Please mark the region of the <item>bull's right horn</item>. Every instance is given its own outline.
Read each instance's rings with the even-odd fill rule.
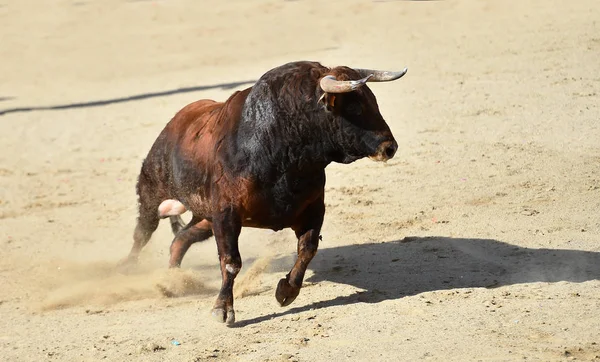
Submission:
[[[322,90],[327,93],[347,93],[355,90],[361,87],[368,81],[373,77],[373,74],[366,74],[362,79],[349,81],[338,81],[333,75],[328,75],[322,78],[319,83]]]
[[[385,71],[365,69],[354,69],[359,73],[362,78],[368,75],[374,75],[368,80],[371,82],[384,82],[396,80],[400,78],[406,74],[408,69],[404,68],[402,71],[396,72]]]

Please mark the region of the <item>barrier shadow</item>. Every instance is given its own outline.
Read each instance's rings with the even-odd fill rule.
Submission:
[[[103,106],[113,104],[120,103],[143,100],[151,98],[168,96],[176,94],[201,91],[218,88],[225,89],[223,90],[231,89],[246,85],[254,84],[256,80],[243,81],[210,85],[178,88],[164,91],[145,93],[124,97],[123,97],[75,103],[64,104],[48,106],[40,106],[20,107],[0,110],[0,116],[12,113],[39,111],[60,110],[93,107]]]

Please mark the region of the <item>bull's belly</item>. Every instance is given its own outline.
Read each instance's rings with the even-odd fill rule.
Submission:
[[[204,192],[210,189],[204,185],[196,187],[180,188],[189,192],[177,194],[174,198],[182,202],[186,209],[190,210],[196,218],[203,218],[211,221],[219,211],[231,207],[238,213],[242,226],[276,230],[276,231],[296,225],[309,206],[316,202],[322,203],[324,192],[324,175],[318,175],[314,177],[309,177],[301,182],[295,182],[295,188],[289,186],[294,182],[282,177],[280,182],[268,187],[254,183],[247,184],[240,188],[239,185],[221,185],[217,188],[213,188],[210,193]],[[235,188],[236,192],[232,192]]]
[[[294,199],[276,202],[270,199],[253,199],[252,202],[242,205],[234,205],[234,209],[238,212],[243,227],[249,227],[266,229],[270,229],[276,231],[291,227],[296,224],[298,220],[304,213],[308,206],[319,198],[314,196],[308,198]],[[163,201],[159,207],[159,214],[163,217],[179,215],[187,211],[191,211],[195,217],[212,221],[217,211],[212,209],[207,203],[200,199],[192,196],[179,200],[171,199]]]
[[[298,213],[292,212],[278,215],[267,215],[264,213],[255,213],[242,215],[242,227],[251,227],[265,229],[270,229],[276,231],[291,227],[295,224],[298,217]]]
[[[245,200],[246,202],[241,205],[240,212],[242,226],[270,229],[277,231],[286,228],[291,227],[298,224],[299,219],[303,217],[310,205],[316,202],[321,202],[324,190],[321,188],[312,188],[300,193],[289,193],[283,196],[278,197],[273,193],[268,192],[261,195],[256,195]]]
[[[250,218],[242,221],[242,227],[248,227],[264,229],[269,229],[274,231],[278,231],[287,228],[292,227],[293,223],[282,220],[281,221],[275,220],[268,220],[270,221],[265,223],[263,222],[259,222]]]

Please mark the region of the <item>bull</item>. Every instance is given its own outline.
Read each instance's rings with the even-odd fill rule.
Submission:
[[[325,167],[333,162],[348,164],[365,156],[377,161],[387,161],[395,155],[398,145],[380,112],[376,99],[366,83],[397,80],[408,71],[392,72],[351,68],[343,66],[328,68],[316,62],[301,61],[286,64],[267,71],[252,87],[234,93],[224,102],[200,100],[186,106],[177,113],[158,136],[142,165],[137,184],[139,211],[132,249],[123,264],[134,263],[156,229],[161,218],[170,218],[174,238],[170,247],[169,267],[178,267],[190,246],[214,235],[219,256],[222,285],[212,311],[213,318],[231,325],[235,320],[233,293],[234,280],[242,267],[242,260],[238,248],[238,239],[242,226],[279,230],[291,227],[298,239],[296,260],[291,270],[277,285],[275,296],[281,306],[288,306],[299,294],[307,267],[317,252],[325,210],[324,191],[326,180]],[[184,224],[179,215],[187,210],[192,213],[191,222]]]

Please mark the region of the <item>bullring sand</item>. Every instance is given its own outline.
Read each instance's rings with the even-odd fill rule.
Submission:
[[[338,0],[324,2],[269,0],[227,1],[39,1],[0,1],[0,354],[5,361],[137,360],[152,361],[251,360],[255,361],[600,360],[600,5],[597,0],[372,1]],[[116,272],[113,265],[129,251],[136,214],[135,182],[143,157],[166,122],[184,105],[201,98],[224,100],[235,90],[247,87],[264,72],[285,62],[308,59],[334,65],[399,70],[407,66],[410,72],[398,82],[369,85],[400,146],[395,158],[383,165],[365,159],[350,165],[332,165],[327,169],[326,216],[320,250],[310,266],[305,286],[291,307],[279,308],[274,297],[275,284],[292,267],[296,246],[291,231],[243,230],[239,246],[245,263],[236,285],[237,326],[228,329],[208,316],[220,283],[214,239],[192,247],[180,270],[166,270],[171,230],[163,223],[142,255],[139,267],[127,276]]]

